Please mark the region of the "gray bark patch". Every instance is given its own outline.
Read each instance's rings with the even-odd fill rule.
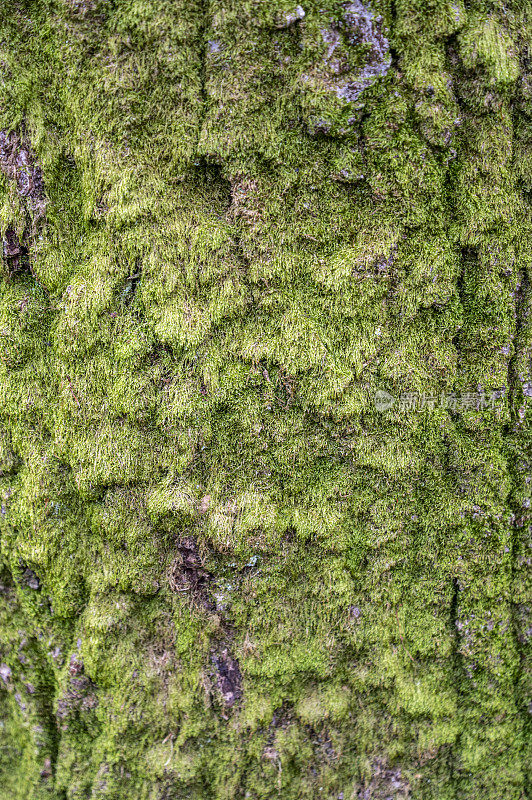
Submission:
[[[17,192],[20,197],[28,198],[30,207],[35,216],[40,218],[44,215],[45,203],[45,193],[42,172],[29,145],[17,134],[13,132],[0,131],[0,170],[11,180],[15,180]]]
[[[375,14],[358,0],[344,5],[343,15],[321,29],[321,36],[327,48],[322,64],[316,67],[316,74],[329,90],[333,90],[338,98],[351,103],[357,100],[362,92],[386,74],[391,65],[389,42],[384,34],[382,17]],[[362,63],[357,66],[352,64],[354,59]]]

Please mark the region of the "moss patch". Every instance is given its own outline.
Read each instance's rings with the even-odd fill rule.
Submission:
[[[18,0],[0,3],[0,232],[4,240],[0,292],[0,673],[1,779],[10,798],[323,798],[521,799],[529,789],[530,695],[529,641],[531,328],[530,321],[530,11],[526,4],[378,1],[372,3],[130,0]],[[377,410],[375,392],[434,398],[423,411]],[[443,408],[434,397],[496,392],[494,406]]]

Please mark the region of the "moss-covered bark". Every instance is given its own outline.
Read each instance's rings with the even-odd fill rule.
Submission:
[[[0,0],[0,227],[4,242],[0,296],[0,796],[2,800],[314,798],[353,800],[524,800],[530,787],[530,547],[532,479],[532,384],[531,247],[532,139],[531,4],[526,0],[304,0]],[[375,408],[377,393],[466,397],[454,407],[428,402],[423,409]],[[486,406],[467,394],[483,392],[496,398]]]

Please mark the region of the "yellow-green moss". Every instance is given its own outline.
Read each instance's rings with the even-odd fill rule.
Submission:
[[[0,798],[226,799],[309,798],[451,800],[521,800],[530,789],[530,581],[531,438],[530,207],[530,3],[375,0],[372,4],[281,0],[0,0],[0,131],[16,131],[42,170],[47,200],[42,220],[5,169],[0,176],[0,234],[13,230],[29,252],[29,264],[16,269],[6,255],[0,279]],[[374,408],[375,391],[432,395],[498,390],[495,408],[404,412]],[[238,685],[223,688],[224,669]]]

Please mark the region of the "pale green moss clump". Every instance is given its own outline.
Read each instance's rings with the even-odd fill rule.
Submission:
[[[530,789],[530,558],[532,343],[531,303],[532,77],[529,54],[532,16],[529,2],[410,0],[267,2],[255,0],[0,0],[0,227],[4,242],[0,289],[0,800],[305,798],[356,800],[522,800]],[[373,402],[375,391],[432,396],[496,391],[494,406],[378,411]]]

